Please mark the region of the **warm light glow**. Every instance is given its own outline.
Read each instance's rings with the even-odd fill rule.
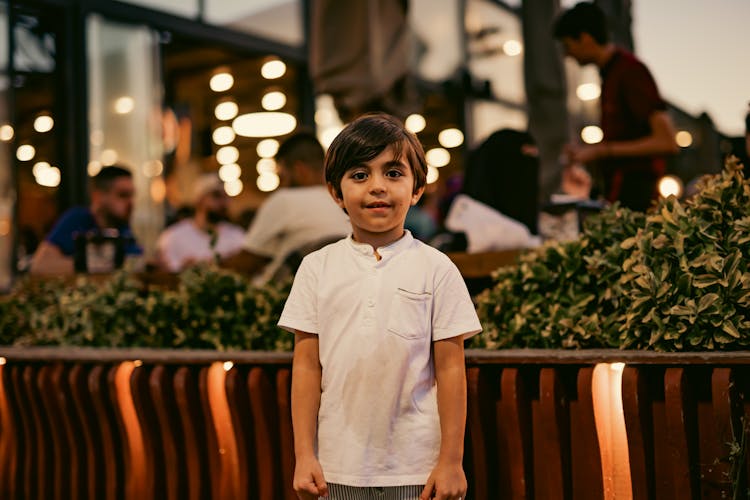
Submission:
[[[33,126],[36,131],[40,133],[45,133],[51,130],[54,125],[54,121],[52,117],[47,115],[41,115],[36,118],[34,122]]]
[[[11,230],[11,223],[8,218],[0,219],[0,237],[5,237],[9,235]],[[0,358],[0,365],[4,364],[4,358]]]
[[[209,85],[211,89],[215,92],[223,92],[228,90],[232,87],[234,83],[234,79],[232,75],[226,72],[222,72],[214,75],[210,80]]]
[[[578,86],[576,90],[576,94],[578,98],[584,101],[588,101],[596,99],[600,97],[601,91],[600,85],[596,83],[585,83]]]
[[[267,93],[263,96],[261,101],[261,105],[265,110],[270,111],[275,111],[283,108],[286,103],[286,96],[283,92],[277,91],[272,91]]]
[[[454,128],[449,128],[441,131],[438,136],[438,140],[441,145],[446,148],[452,148],[460,146],[464,140],[464,136],[461,130]]]
[[[270,137],[284,135],[293,131],[297,124],[295,117],[288,113],[276,112],[255,112],[241,115],[234,119],[232,125],[237,135],[248,137]]]
[[[280,179],[278,175],[274,173],[263,173],[257,178],[256,184],[259,190],[263,192],[269,192],[274,190],[278,187],[280,183]]]
[[[279,78],[285,74],[286,70],[286,65],[281,61],[277,59],[273,59],[264,63],[261,69],[261,74],[264,78],[269,79],[275,79]]]
[[[227,164],[221,166],[218,173],[220,179],[224,182],[229,182],[234,181],[240,178],[241,174],[241,167],[235,163]]]
[[[61,176],[60,171],[57,167],[51,166],[51,167],[41,170],[39,175],[35,177],[38,184],[45,187],[56,187],[60,184]]]
[[[133,111],[135,106],[135,102],[133,98],[129,96],[123,96],[115,100],[114,108],[116,113],[121,114],[127,114]]]
[[[118,155],[116,151],[112,149],[104,149],[101,154],[100,157],[102,165],[106,166],[110,166],[115,164],[118,159]]]
[[[426,120],[422,115],[418,114],[411,114],[406,118],[405,123],[405,128],[412,133],[416,134],[422,131],[426,126]]]
[[[225,372],[226,372],[230,371],[233,367],[234,365],[232,361],[227,361],[223,363],[223,368]]]
[[[584,142],[588,144],[593,144],[601,142],[603,138],[603,132],[601,128],[597,126],[591,125],[583,128],[581,132],[581,137]]]
[[[333,141],[339,134],[343,130],[343,126],[332,126],[323,130],[320,135],[320,141],[323,147],[326,149],[330,146]]]
[[[150,193],[151,197],[154,202],[159,203],[163,202],[166,197],[166,184],[163,177],[157,177],[152,180],[150,188]]]
[[[617,362],[615,363],[611,363],[609,368],[613,371],[622,373],[624,369],[625,365],[625,363],[621,362]]]
[[[256,170],[259,175],[271,173],[276,174],[278,169],[276,162],[270,158],[261,158],[256,165]]]
[[[450,153],[446,149],[442,148],[434,148],[427,151],[425,155],[426,160],[429,165],[435,167],[442,167],[446,165],[450,162]]]
[[[100,146],[103,144],[104,140],[104,135],[103,131],[99,130],[95,130],[91,132],[90,137],[90,141],[92,145],[96,146]]]
[[[235,138],[235,133],[233,129],[229,126],[221,126],[214,130],[212,137],[214,143],[221,146],[227,145],[233,142]]]
[[[437,181],[439,177],[439,169],[433,166],[429,165],[428,166],[428,170],[426,178],[426,182],[427,184],[431,184]]]
[[[32,168],[32,173],[36,179],[43,171],[52,167],[49,163],[44,161],[40,161],[40,162],[35,163],[33,167]]]
[[[0,357],[0,366],[4,365],[8,362],[7,361],[5,357]]]
[[[683,190],[683,186],[682,181],[678,178],[672,175],[668,175],[661,178],[658,184],[658,188],[659,192],[662,197],[666,198],[670,196],[674,196],[678,198],[682,195]]]
[[[13,138],[14,134],[14,130],[12,126],[8,124],[3,124],[5,125],[0,126],[0,141],[7,142]]]
[[[236,117],[238,113],[238,106],[235,102],[231,101],[226,101],[218,104],[215,108],[214,113],[216,118],[223,121],[230,120]]]
[[[522,45],[519,41],[511,39],[504,42],[502,47],[505,54],[509,56],[516,56],[521,54],[522,50]]]
[[[274,139],[264,139],[259,142],[256,148],[256,152],[260,158],[271,158],[275,156],[278,150],[279,146],[279,142]]]
[[[224,183],[224,187],[225,191],[228,196],[233,197],[239,195],[242,191],[244,186],[241,180],[238,179]]]
[[[682,130],[676,133],[675,138],[678,145],[683,148],[686,148],[692,145],[693,141],[692,135],[688,131]]]
[[[149,177],[156,177],[162,174],[163,170],[163,163],[158,160],[151,160],[146,162],[142,165],[142,169],[144,176]]]
[[[16,156],[19,161],[29,161],[34,158],[36,151],[34,147],[27,144],[23,144],[17,148]]]
[[[140,367],[143,364],[141,360],[134,360],[133,362],[133,366],[136,368]]]
[[[94,160],[88,163],[87,169],[88,175],[92,177],[96,175],[101,171],[102,167],[102,166],[101,162]]]
[[[229,164],[238,162],[239,156],[239,152],[237,148],[233,146],[226,146],[219,149],[216,154],[217,161],[221,165]]]
[[[336,116],[335,112],[331,109],[325,108],[320,108],[315,113],[314,120],[317,125],[322,126],[326,126],[330,124],[335,120]]]

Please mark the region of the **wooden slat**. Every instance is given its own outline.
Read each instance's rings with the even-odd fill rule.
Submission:
[[[256,462],[258,469],[258,500],[273,500],[277,498],[277,494],[281,487],[281,480],[279,470],[278,427],[278,415],[275,400],[275,396],[267,372],[262,368],[256,366],[250,369],[247,380],[248,393],[250,397],[251,411],[253,415]]]
[[[277,371],[276,378],[277,402],[279,413],[279,432],[280,456],[282,487],[285,500],[296,500],[297,496],[293,488],[293,479],[295,463],[294,452],[293,432],[291,416],[291,368],[282,368]]]
[[[45,417],[45,412],[40,391],[40,366],[28,365],[24,368],[23,377],[23,383],[29,397],[29,416],[32,423],[32,431],[37,435],[36,448],[32,451],[35,455],[34,470],[28,471],[27,481],[37,481],[36,490],[39,498],[51,498],[52,494],[53,470],[52,453],[48,452],[52,449],[52,445],[48,422]]]
[[[701,435],[702,446],[708,449],[711,460],[706,472],[702,474],[701,497],[705,499],[717,499],[732,498],[732,472],[730,458],[732,444],[740,445],[742,438],[741,408],[732,369],[727,367],[720,367],[712,369],[711,380],[711,417],[706,423],[711,426],[711,431],[705,440]]]
[[[181,422],[182,433],[181,438],[185,446],[185,453],[187,473],[187,500],[199,500],[211,497],[211,485],[210,481],[205,423],[199,393],[197,378],[189,367],[179,367],[174,376],[175,396]]]
[[[226,382],[226,389],[232,423],[235,430],[235,434],[240,474],[238,488],[238,498],[248,499],[259,498],[258,486],[259,480],[255,453],[254,434],[254,425],[247,386],[247,370],[240,366],[236,366],[228,372]]]
[[[0,446],[0,498],[15,498],[16,486],[16,476],[19,466],[20,451],[23,445],[22,429],[18,420],[18,408],[11,374],[12,368],[2,364],[0,368],[0,430],[2,446]]]
[[[623,371],[622,390],[623,409],[628,440],[628,448],[631,477],[633,500],[646,500],[655,498],[655,490],[653,465],[654,459],[651,403],[648,392],[647,381],[639,367],[626,366]]]
[[[134,369],[130,379],[130,385],[134,407],[137,414],[143,441],[143,454],[145,477],[141,490],[145,498],[158,498],[162,499],[166,497],[166,489],[164,480],[166,472],[163,443],[161,441],[161,430],[154,403],[152,399],[149,385],[150,371],[146,365]]]
[[[72,453],[70,440],[78,439],[78,435],[69,435],[70,426],[66,421],[67,406],[65,402],[70,399],[65,392],[64,383],[65,377],[63,364],[58,363],[51,365],[45,365],[39,372],[39,386],[50,432],[52,447],[46,452],[52,456],[52,494],[51,499],[81,498],[77,480],[80,476],[80,462],[76,454]],[[73,482],[75,482],[75,496],[72,490]],[[77,481],[70,481],[73,477]]]
[[[213,418],[211,412],[211,406],[208,395],[209,375],[210,366],[206,366],[201,368],[198,373],[198,391],[201,408],[202,424],[206,439],[206,458],[208,465],[209,479],[211,498],[222,499],[223,486],[222,479],[221,461],[218,438],[216,434],[216,430],[213,425]]]
[[[163,484],[163,499],[168,500],[180,500],[187,497],[187,485],[188,481],[185,454],[185,446],[182,436],[182,426],[175,397],[173,370],[169,367],[162,365],[157,365],[152,368],[148,381],[149,389],[157,421],[159,435],[156,442],[162,449],[164,463],[163,478],[157,478],[156,491],[162,488],[159,482]]]
[[[78,425],[79,438],[74,441],[78,447],[82,448],[81,452],[83,480],[80,490],[80,498],[86,498],[90,499],[105,498],[105,494],[107,474],[105,468],[106,458],[104,454],[99,421],[94,408],[93,397],[88,380],[93,371],[90,365],[73,364],[68,373],[68,383],[71,393],[71,403],[75,415],[73,419]]]
[[[502,370],[501,383],[501,397],[497,419],[498,435],[504,436],[505,451],[499,458],[499,466],[508,470],[507,488],[502,481],[500,487],[500,492],[503,498],[510,500],[534,499],[532,427],[531,410],[531,403],[524,385],[524,378],[519,368],[506,368]]]
[[[566,500],[572,498],[570,465],[569,421],[567,402],[562,386],[559,373],[555,368],[542,368],[540,372],[539,387],[539,402],[532,405],[534,445],[534,473],[536,498],[548,500]]]
[[[467,368],[466,374],[467,382],[467,434],[470,445],[471,461],[472,470],[469,476],[469,489],[475,498],[489,498],[487,480],[489,476],[488,471],[486,446],[490,445],[485,436],[481,420],[480,393],[479,385],[480,371],[479,367]]]
[[[664,378],[665,396],[666,436],[669,453],[669,465],[671,469],[671,487],[673,498],[678,499],[688,499],[699,498],[695,442],[697,430],[693,409],[688,398],[686,383],[686,374],[684,368],[667,368]]]
[[[577,397],[569,402],[570,414],[570,435],[571,451],[572,485],[573,496],[576,500],[601,499],[604,495],[601,456],[596,430],[596,425],[592,397],[593,367],[585,367],[578,370],[577,379]]]

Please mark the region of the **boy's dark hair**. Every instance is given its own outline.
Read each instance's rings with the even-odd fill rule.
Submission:
[[[91,189],[99,191],[108,191],[111,187],[115,179],[122,177],[132,178],[132,174],[130,170],[123,166],[117,165],[103,167],[91,180]]]
[[[427,165],[423,148],[417,137],[406,129],[402,122],[394,117],[384,113],[369,113],[361,116],[349,124],[334,140],[330,146],[325,158],[325,181],[334,187],[338,196],[341,197],[341,181],[347,170],[372,160],[380,154],[389,146],[394,146],[394,158],[399,158],[404,152],[414,176],[414,192],[425,185],[427,173]]]
[[[555,22],[554,27],[554,37],[559,40],[566,36],[577,40],[582,33],[588,33],[597,42],[602,45],[606,44],[609,40],[609,35],[607,27],[606,16],[600,7],[593,3],[584,2],[580,2],[570,9],[562,13]]]
[[[296,162],[299,161],[317,169],[321,169],[324,161],[324,151],[320,143],[314,134],[308,131],[302,131],[294,134],[281,143],[275,156],[276,162],[281,162],[290,167]]]

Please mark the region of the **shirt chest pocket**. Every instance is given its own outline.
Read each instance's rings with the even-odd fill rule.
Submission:
[[[427,292],[413,292],[398,288],[392,299],[389,317],[387,323],[387,327],[388,331],[406,339],[421,339],[428,335],[430,330],[431,304],[432,295]]]

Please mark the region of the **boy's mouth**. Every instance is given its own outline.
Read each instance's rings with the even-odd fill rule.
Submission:
[[[366,205],[366,208],[388,208],[390,205],[388,203],[379,201],[380,202],[373,202]]]

